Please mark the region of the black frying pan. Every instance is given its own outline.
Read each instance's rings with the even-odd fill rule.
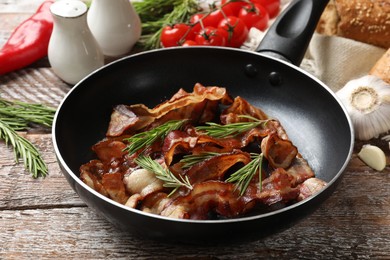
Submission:
[[[236,237],[254,231],[258,236],[270,228],[276,230],[307,214],[332,193],[351,156],[354,138],[352,124],[344,108],[329,88],[291,63],[299,66],[318,19],[328,0],[303,0],[292,3],[289,8],[272,27],[256,53],[237,49],[206,47],[175,48],[151,51],[127,57],[108,65],[85,78],[70,91],[58,109],[53,128],[53,141],[58,161],[67,179],[72,187],[87,204],[120,228],[151,237],[203,240],[214,237]],[[190,92],[197,81],[205,85],[216,85],[226,87],[231,95],[236,96],[240,95],[265,111],[268,115],[279,119],[293,142],[314,170],[318,178],[329,182],[328,186],[315,196],[294,205],[265,214],[256,214],[236,219],[201,221],[172,219],[141,212],[116,203],[92,190],[79,179],[79,167],[94,157],[90,147],[104,137],[112,110],[113,105],[143,103],[151,107],[169,98],[181,87]],[[267,55],[260,54],[267,51]]]

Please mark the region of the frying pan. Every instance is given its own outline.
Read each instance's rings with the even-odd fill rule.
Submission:
[[[162,49],[135,54],[116,61],[90,74],[71,89],[58,108],[53,125],[53,142],[58,162],[70,185],[86,204],[121,229],[153,238],[184,240],[203,240],[213,238],[222,238],[243,237],[247,234],[264,234],[268,229],[276,231],[281,227],[286,227],[310,213],[333,192],[352,154],[354,138],[353,128],[349,117],[341,103],[330,89],[321,82],[297,67],[301,61],[320,15],[328,1],[322,0],[299,0],[291,3],[270,29],[256,52],[222,47],[183,47]],[[317,177],[326,181],[328,185],[318,194],[298,203],[266,213],[255,213],[241,218],[220,220],[178,220],[151,214],[128,208],[105,197],[90,188],[79,179],[79,167],[95,157],[91,150],[92,145],[104,138],[113,107],[118,104],[130,104],[143,103],[151,107],[169,98],[181,88],[191,92],[196,82],[206,85],[215,85],[225,87],[232,96],[241,96],[254,105],[262,109],[270,116],[280,120],[290,138],[315,171]]]

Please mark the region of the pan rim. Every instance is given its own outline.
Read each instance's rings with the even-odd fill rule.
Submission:
[[[354,130],[351,119],[347,112],[346,108],[334,92],[324,83],[303,69],[293,64],[264,54],[248,50],[224,47],[196,46],[190,47],[174,47],[163,49],[157,49],[133,54],[109,63],[98,69],[92,72],[77,83],[65,96],[60,103],[56,111],[53,122],[52,133],[52,140],[54,149],[58,162],[62,168],[77,184],[95,196],[114,206],[116,206],[131,213],[138,214],[147,217],[172,222],[177,222],[185,224],[222,224],[244,222],[248,222],[256,220],[268,218],[302,206],[319,196],[332,187],[344,172],[352,156],[354,145]],[[88,186],[72,171],[64,159],[58,145],[56,131],[58,123],[58,119],[63,107],[67,101],[74,92],[81,87],[88,86],[88,84],[83,84],[87,79],[113,65],[138,56],[145,55],[149,55],[155,52],[165,52],[181,50],[190,50],[193,49],[209,49],[223,51],[232,51],[241,52],[253,55],[258,55],[284,64],[304,74],[308,77],[315,81],[331,94],[341,107],[348,122],[351,134],[349,151],[344,163],[337,173],[327,184],[322,190],[304,200],[282,208],[269,212],[256,215],[227,219],[209,220],[176,219],[155,214],[144,212],[140,210],[131,208],[121,204],[109,198],[104,196]]]

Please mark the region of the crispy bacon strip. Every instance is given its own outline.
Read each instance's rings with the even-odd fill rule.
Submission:
[[[299,187],[293,187],[293,177],[289,174],[282,168],[279,168],[271,173],[271,175],[262,181],[262,187],[260,191],[259,187],[257,182],[251,182],[248,188],[243,196],[243,200],[247,203],[256,201],[255,202],[270,206],[277,203],[285,203],[297,199],[299,192]]]
[[[217,155],[199,163],[190,168],[184,173],[189,179],[192,184],[206,181],[211,180],[223,180],[226,172],[236,164],[241,163],[244,165],[251,161],[250,154],[243,152],[239,150],[232,151],[234,152]]]
[[[125,204],[129,197],[129,196],[126,192],[124,184],[122,180],[122,174],[120,173],[112,173],[110,174],[104,174],[102,178],[102,184],[104,188],[107,192],[108,193],[108,197],[122,204]]]
[[[162,148],[163,156],[164,154],[165,164],[168,166],[170,166],[172,162],[174,155],[178,152],[179,148],[181,153],[185,153],[194,148],[197,142],[198,138],[199,137],[193,137],[189,135],[185,132],[176,130],[169,133],[165,139]]]
[[[294,179],[293,185],[295,186],[305,181],[310,178],[314,177],[315,175],[313,171],[305,159],[302,158],[297,156],[294,160],[291,165],[287,170],[287,171]]]
[[[238,117],[241,115],[248,115],[258,119],[263,120],[268,119],[268,117],[263,111],[247,102],[247,101],[239,96],[234,99],[234,100],[233,104],[231,106],[224,110],[220,117],[220,120],[222,124],[228,124],[240,122],[245,122],[249,120],[247,119]]]
[[[96,154],[99,159],[105,164],[109,164],[113,162],[115,160],[120,160],[127,153],[123,150],[127,147],[126,146],[123,142],[111,139],[106,139],[104,140],[99,142],[92,147],[92,149]]]
[[[276,134],[270,134],[262,140],[261,145],[261,149],[264,155],[272,166],[275,168],[285,168],[289,167],[294,159],[298,153],[297,148],[293,145],[291,141],[287,140],[280,139]]]
[[[109,136],[119,136],[128,131],[135,132],[148,126],[156,121],[159,125],[169,120],[184,119],[190,119],[195,123],[208,121],[213,119],[218,102],[227,103],[231,103],[231,99],[228,95],[225,88],[215,87],[205,87],[198,83],[197,82],[192,93],[188,93],[181,89],[169,100],[160,104],[152,109],[142,104],[139,104],[128,106],[121,105],[114,108],[106,135]]]
[[[167,205],[172,199],[168,198],[167,194],[162,192],[158,192],[149,195],[145,197],[142,203],[142,205],[140,209],[145,212],[147,212],[160,215],[161,213]]]
[[[327,183],[317,178],[309,178],[300,185],[300,193],[298,199],[298,201],[300,201],[314,195],[325,187]]]
[[[247,211],[246,205],[240,198],[238,192],[233,184],[219,181],[207,181],[194,185],[193,190],[188,195],[179,197],[174,200],[166,206],[166,207],[161,213],[161,215],[176,218],[203,219],[209,219],[211,212],[223,217],[235,217]]]
[[[87,163],[82,165],[80,168],[80,179],[90,187],[95,190],[101,194],[105,196],[109,196],[107,192],[103,186],[101,181],[103,175],[105,171],[104,169],[104,165],[101,161],[97,160],[91,160],[91,161]]]

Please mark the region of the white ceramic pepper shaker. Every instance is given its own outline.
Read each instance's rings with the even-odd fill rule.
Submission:
[[[54,73],[58,75],[61,79],[70,84],[75,84],[90,73],[104,65],[104,56],[97,42],[93,36],[87,24],[87,13],[88,9],[84,2],[77,0],[59,0],[51,5],[50,10],[53,16],[54,24],[53,31],[50,40],[48,50],[48,58]]]
[[[129,0],[92,0],[87,17],[88,24],[93,34],[100,46],[105,56],[110,57],[119,57],[125,55],[130,52],[134,45],[139,39],[141,35],[141,22],[138,14]]]

